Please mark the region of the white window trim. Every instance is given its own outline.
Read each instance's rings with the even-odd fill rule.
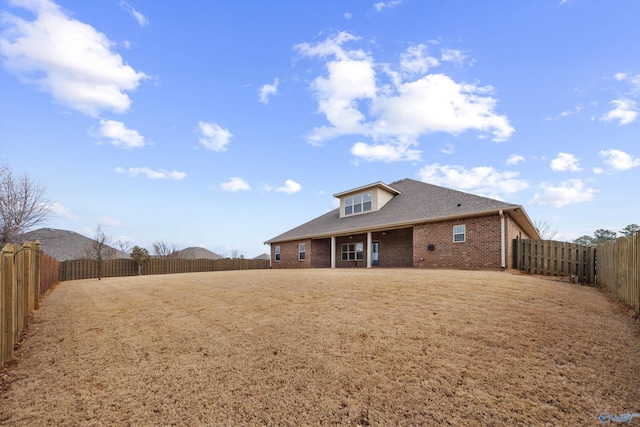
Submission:
[[[302,242],[298,244],[298,261],[305,261],[306,259],[306,244],[303,242]],[[301,257],[301,254],[303,254],[305,255]]]
[[[373,211],[373,191],[366,191],[364,192],[350,195],[344,199],[344,215],[347,216],[357,215]],[[360,196],[360,203],[354,203],[355,198]],[[355,212],[356,206],[360,206],[360,212]],[[347,208],[351,206],[351,212],[347,214]],[[368,200],[365,201],[365,196],[367,194],[369,195]],[[352,204],[347,204],[347,200],[351,200]],[[365,204],[368,204],[369,208],[365,210]]]
[[[457,224],[459,225],[454,225],[452,229],[453,231],[453,235],[452,240],[453,238],[453,243],[462,243],[466,242],[466,224]],[[456,227],[463,227],[463,231],[461,234],[460,232],[456,233]],[[463,240],[456,240],[456,235],[461,235],[463,236]]]
[[[281,254],[281,249],[279,245],[276,245],[274,251],[274,261],[276,262],[280,262]]]
[[[355,262],[364,260],[364,243],[360,242],[354,243],[343,243],[341,246],[341,255],[340,260],[343,262]],[[348,259],[348,253],[354,253],[354,259]],[[348,249],[349,245],[354,245],[354,251],[349,251]],[[342,256],[346,253],[347,255],[347,260],[343,259]],[[358,254],[361,254],[361,258],[358,258]],[[348,247],[346,251],[344,250],[345,246]],[[362,250],[358,251],[359,246]]]

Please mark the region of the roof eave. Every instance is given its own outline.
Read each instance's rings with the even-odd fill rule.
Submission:
[[[540,239],[539,234],[521,205],[512,205],[506,208],[496,208],[482,211],[470,212],[432,218],[417,219],[403,222],[377,225],[366,227],[362,227],[331,232],[302,235],[291,238],[279,240],[271,239],[263,243],[270,244],[280,242],[284,242],[307,239],[311,239],[328,238],[334,236],[340,236],[360,233],[372,231],[379,231],[402,228],[419,224],[445,221],[474,216],[484,216],[494,214],[499,214],[500,211],[505,212],[510,212],[514,219],[523,230],[534,239]]]

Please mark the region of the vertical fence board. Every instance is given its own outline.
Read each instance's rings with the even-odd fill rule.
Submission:
[[[142,267],[141,275],[171,274],[195,272],[219,271],[252,269],[267,269],[271,266],[269,260],[259,259],[254,260],[244,259],[222,259],[218,260],[202,259],[179,259],[153,258]],[[97,278],[97,265],[95,261],[83,259],[84,260],[69,260],[61,262],[58,277],[60,281]],[[103,262],[102,271],[102,277],[114,277],[133,276],[138,274],[137,265],[130,259],[111,259]]]
[[[565,242],[546,240],[515,239],[513,245],[515,253],[514,258],[518,260],[517,265],[518,270],[531,274],[535,274],[551,276],[572,277],[577,283],[592,284],[592,275],[593,263],[589,256],[590,252],[588,247]]]
[[[576,282],[587,284],[593,284],[606,289],[616,296],[622,302],[634,310],[637,316],[640,316],[640,233],[636,233],[631,238],[621,237],[614,241],[610,241],[590,247],[565,242],[545,241],[538,241],[526,239],[514,239],[513,246],[517,269],[526,273],[570,277]]]

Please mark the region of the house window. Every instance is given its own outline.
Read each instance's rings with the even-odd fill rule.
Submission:
[[[275,246],[275,260],[276,262],[280,261],[280,246]]]
[[[371,191],[345,198],[345,215],[357,214],[364,212],[371,211],[372,207],[372,192]]]
[[[358,261],[364,259],[363,254],[363,247],[364,247],[363,243],[353,243],[349,244],[341,244],[341,261]]]
[[[298,248],[298,257],[299,261],[301,261],[305,260],[306,250],[305,243],[299,243]]]
[[[453,242],[465,242],[466,238],[466,226],[464,225],[456,225],[454,226],[453,227]]]

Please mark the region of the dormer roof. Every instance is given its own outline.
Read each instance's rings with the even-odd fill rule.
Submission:
[[[334,194],[334,197],[339,198],[353,194],[369,190],[375,188],[380,188],[384,190],[393,195],[400,194],[400,191],[388,185],[378,181],[378,182],[359,187],[349,190]]]

